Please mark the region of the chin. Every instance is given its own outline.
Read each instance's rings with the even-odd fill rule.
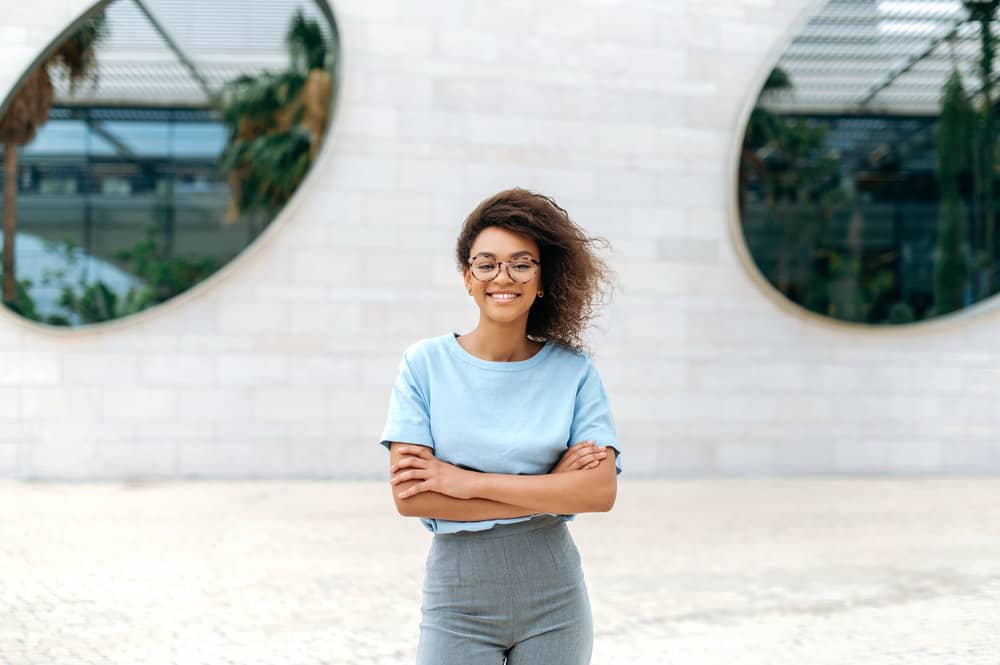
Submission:
[[[498,323],[508,324],[517,322],[523,320],[527,321],[528,311],[522,312],[502,312],[488,311],[484,313],[491,320]]]

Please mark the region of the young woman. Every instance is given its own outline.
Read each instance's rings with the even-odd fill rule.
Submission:
[[[593,249],[598,240],[588,237],[551,198],[516,188],[484,200],[467,218],[457,241],[457,260],[468,292],[480,310],[477,328],[461,336],[453,333],[415,343],[404,353],[380,443],[390,450],[390,483],[399,513],[418,517],[434,535],[426,565],[417,660],[419,665],[582,665],[590,662],[593,637],[591,609],[579,554],[565,523],[578,513],[610,511],[615,501],[621,457],[608,402],[600,377],[582,347],[582,332],[609,280],[606,266]]]

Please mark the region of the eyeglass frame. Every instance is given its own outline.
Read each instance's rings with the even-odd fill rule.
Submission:
[[[540,261],[530,256],[519,256],[508,261],[500,261],[495,255],[485,252],[481,252],[474,256],[469,258],[467,262],[470,267],[470,275],[479,282],[488,283],[496,279],[504,269],[506,269],[509,280],[519,284],[524,284],[530,282],[538,273],[537,268],[541,267]],[[482,279],[476,276],[472,267],[473,261],[482,256],[491,257],[498,265],[495,275],[488,279]],[[534,264],[536,269],[528,279],[522,282],[514,278],[509,268],[510,264],[520,260],[527,260]]]

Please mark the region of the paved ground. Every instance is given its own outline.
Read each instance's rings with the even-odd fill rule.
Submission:
[[[12,665],[57,665],[82,663],[214,665],[407,664],[414,662],[424,559],[431,537],[416,521],[394,513],[387,483],[212,482],[73,485],[0,481],[0,662]],[[1000,478],[982,479],[623,481],[612,513],[581,515],[570,526],[582,555],[596,623],[593,665],[725,664],[730,665],[898,664],[969,665],[1000,663]]]

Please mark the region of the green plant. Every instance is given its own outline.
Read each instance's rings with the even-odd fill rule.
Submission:
[[[767,223],[778,240],[776,265],[774,278],[778,288],[798,302],[803,302],[808,285],[797,284],[798,276],[808,273],[820,252],[825,230],[835,211],[844,201],[841,192],[830,185],[837,173],[837,158],[823,152],[829,127],[800,120],[780,118],[770,141],[756,151],[763,163],[769,166],[759,173],[764,187],[767,204]]]
[[[0,141],[4,149],[4,183],[3,232],[4,244],[2,264],[4,274],[2,296],[4,303],[15,309],[18,298],[16,282],[15,248],[16,234],[17,157],[16,148],[32,141],[39,129],[47,123],[54,95],[49,68],[59,65],[67,70],[71,93],[75,92],[78,82],[88,77],[97,77],[96,44],[107,36],[108,31],[105,16],[102,11],[88,18],[79,29],[67,38],[47,61],[28,75],[11,101],[0,121]]]
[[[33,284],[32,280],[26,279],[16,280],[16,298],[5,303],[11,310],[29,319],[35,320],[39,320],[39,316],[36,309],[36,304],[30,295],[29,290]]]
[[[972,20],[980,23],[980,55],[978,66],[981,87],[978,132],[974,139],[974,154],[976,167],[973,172],[977,199],[981,213],[981,228],[982,242],[976,259],[982,278],[979,297],[984,298],[995,292],[995,264],[996,260],[994,183],[995,179],[997,142],[993,90],[993,67],[996,51],[996,42],[991,27],[1000,3],[996,0],[963,0],[963,4],[968,11]]]
[[[739,173],[739,209],[744,210],[744,197],[750,171],[754,171],[759,178],[765,178],[768,170],[763,160],[758,157],[757,152],[781,136],[785,125],[783,118],[766,108],[765,104],[780,93],[793,89],[792,81],[786,72],[777,66],[769,74],[758,97],[757,102],[751,112],[744,137],[741,154],[741,165]]]
[[[96,46],[108,37],[109,31],[105,13],[102,11],[95,14],[84,22],[79,29],[63,41],[50,59],[48,64],[65,68],[69,82],[71,95],[75,93],[77,86],[85,79],[89,79],[96,84],[99,71],[96,55]]]
[[[78,293],[70,287],[64,287],[59,301],[59,305],[77,314],[83,323],[92,323],[110,320],[118,317],[117,305],[118,299],[115,293],[103,282],[97,282],[84,285],[82,293]]]
[[[130,290],[142,295],[132,296],[128,299],[134,303],[131,307],[143,308],[169,299],[185,291],[195,284],[203,280],[219,268],[218,260],[208,257],[168,256],[166,250],[158,241],[155,226],[147,227],[145,238],[130,249],[124,249],[117,252],[117,257],[126,263],[128,270],[147,284],[142,291]],[[130,308],[126,313],[139,310]]]
[[[964,293],[969,274],[966,214],[959,188],[961,175],[972,168],[977,117],[971,102],[965,92],[960,73],[955,69],[947,80],[942,93],[941,112],[936,134],[937,162],[937,176],[941,194],[934,280],[935,314],[943,314],[960,309],[964,304]]]
[[[100,281],[89,283],[81,282],[76,286],[63,282],[59,305],[76,315],[82,323],[96,323],[130,315],[165,301],[185,291],[215,272],[219,267],[218,260],[208,257],[168,256],[166,250],[158,241],[155,226],[149,226],[146,231],[146,237],[131,248],[120,250],[117,255],[131,273],[142,280],[143,286],[130,288],[123,296],[119,296],[106,284]],[[67,246],[67,263],[73,263],[71,247]],[[65,270],[50,276],[61,279],[65,276]]]
[[[909,323],[916,320],[916,315],[911,305],[904,301],[898,301],[889,308],[888,319],[888,323],[898,324]]]
[[[283,207],[298,186],[318,152],[329,113],[332,85],[329,71],[330,48],[317,23],[296,12],[285,37],[290,56],[290,68],[281,72],[264,72],[256,76],[243,76],[227,84],[221,96],[220,110],[229,130],[227,144],[221,159],[221,167],[227,173],[232,194],[232,203],[225,219],[234,221],[242,215],[268,217]]]

